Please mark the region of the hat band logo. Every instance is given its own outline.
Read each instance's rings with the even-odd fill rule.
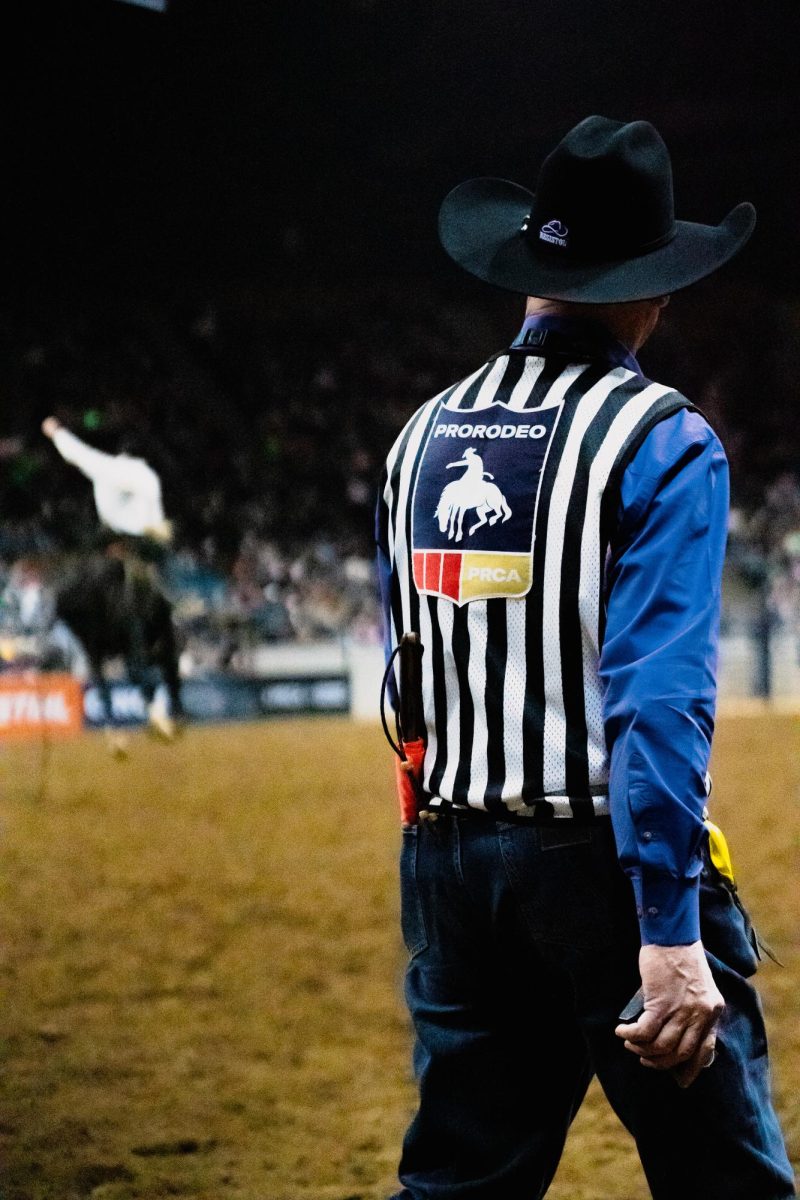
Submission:
[[[567,248],[569,230],[564,224],[556,220],[552,220],[541,227],[539,234],[539,239],[546,242],[563,247]]]

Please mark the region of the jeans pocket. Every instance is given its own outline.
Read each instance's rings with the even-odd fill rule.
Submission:
[[[633,895],[620,869],[610,829],[579,826],[565,820],[563,827],[556,821],[553,826],[526,829],[516,825],[500,825],[501,850],[508,877],[530,932],[536,941],[586,950],[600,950],[630,939],[631,927],[637,937]]]
[[[739,898],[719,874],[709,859],[702,869],[700,889],[700,918],[701,936],[704,947],[719,960],[745,978],[752,976],[757,970],[759,958],[755,936],[749,916]]]
[[[404,943],[411,959],[428,948],[428,939],[417,880],[418,826],[403,828],[400,863],[401,915],[401,926]]]

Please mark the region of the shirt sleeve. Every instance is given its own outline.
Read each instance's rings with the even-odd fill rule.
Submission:
[[[141,460],[123,455],[111,455],[90,446],[68,430],[62,427],[54,433],[53,442],[62,457],[75,466],[94,483],[106,483],[128,491],[150,493],[158,489],[158,482],[150,468]]]
[[[607,620],[599,668],[604,685],[604,720],[610,755],[610,799],[612,820],[621,865],[633,883],[643,944],[688,944],[699,939],[699,880],[704,831],[705,784],[714,720],[721,581],[727,531],[728,472],[724,449],[701,415],[684,409],[658,424],[647,436],[623,475],[617,533],[611,548],[606,579]]]
[[[92,481],[101,478],[109,477],[113,468],[114,457],[89,446],[75,435],[65,428],[61,427],[55,433],[52,440],[58,451],[65,460],[75,466]]]

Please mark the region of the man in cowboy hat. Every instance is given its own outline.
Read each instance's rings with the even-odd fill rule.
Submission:
[[[567,1131],[594,1073],[636,1143],[653,1196],[662,1200],[782,1200],[796,1193],[771,1098],[763,1020],[749,977],[756,969],[757,941],[720,853],[710,851],[706,809],[728,487],[724,450],[701,414],[676,391],[645,379],[635,358],[672,294],[716,270],[745,244],[756,221],[752,205],[740,204],[716,227],[674,220],[670,156],[653,126],[589,117],[569,133],[543,163],[535,195],[511,182],[482,178],[459,185],[443,202],[439,230],[445,251],[472,275],[528,297],[524,323],[511,347],[421,408],[403,430],[387,460],[377,518],[378,554],[390,647],[413,630],[423,643],[422,695],[427,732],[419,820],[404,827],[401,863],[402,925],[410,957],[405,989],[415,1028],[420,1105],[405,1139],[397,1200],[529,1200],[544,1195],[557,1168]],[[496,520],[477,488],[458,541],[450,523],[435,520],[451,464],[472,447],[511,514]]]

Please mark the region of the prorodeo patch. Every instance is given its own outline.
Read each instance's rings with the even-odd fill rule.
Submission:
[[[544,464],[561,407],[522,411],[511,410],[501,403],[475,411],[440,410],[422,454],[412,507],[412,543],[414,578],[418,592],[444,597],[460,605],[476,599],[522,597],[531,589],[535,511]]]

